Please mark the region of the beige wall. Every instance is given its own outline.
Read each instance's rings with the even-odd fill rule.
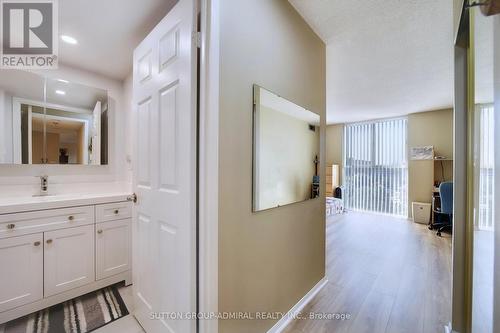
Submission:
[[[453,158],[453,111],[449,109],[445,110],[417,113],[408,115],[408,148],[433,145],[436,156],[440,155],[449,158]],[[434,178],[434,161],[415,161],[409,160],[409,192],[410,214],[411,212],[411,203],[415,201],[431,203]],[[451,163],[445,162],[445,174],[451,175]]]
[[[312,179],[315,172],[315,166],[314,162],[315,156],[319,156],[319,129],[315,132],[311,131],[307,122],[284,113],[261,105],[259,111],[258,145],[257,154],[258,163],[255,167],[258,171],[256,180],[258,192],[256,196],[256,210],[262,210],[310,199]]]
[[[286,0],[221,0],[220,37],[220,143],[219,206],[219,311],[275,311],[286,312],[304,296],[325,274],[325,213],[324,200],[320,198],[252,214],[252,121],[253,83],[258,84],[301,106],[322,116],[321,150],[324,154],[325,84],[325,46]],[[276,320],[251,320],[232,321],[220,321],[219,332],[265,332],[275,324]]]
[[[334,125],[330,125],[326,127],[326,160],[327,166],[334,164],[338,164],[340,173],[340,184],[342,184],[342,178],[343,154],[343,142],[344,124],[336,124]]]

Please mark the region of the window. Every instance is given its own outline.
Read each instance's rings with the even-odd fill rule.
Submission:
[[[408,172],[407,149],[407,119],[394,119],[381,121],[345,125],[344,138],[344,168],[345,202],[346,208],[353,210],[373,212],[402,216],[408,216]]]
[[[494,118],[494,107],[490,104],[477,105],[477,113],[479,127],[477,133],[479,137],[475,140],[479,147],[477,147],[475,160],[479,167],[474,169],[479,173],[479,180],[476,198],[479,202],[475,206],[478,210],[476,213],[476,228],[480,230],[493,231],[494,205]]]

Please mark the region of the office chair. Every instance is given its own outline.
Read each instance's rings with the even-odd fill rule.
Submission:
[[[438,228],[437,235],[441,237],[441,232],[448,229],[452,231],[453,221],[453,182],[444,182],[440,185],[439,189],[441,204],[441,208],[439,214],[447,215],[448,221],[443,223],[438,223],[432,226],[435,228]]]

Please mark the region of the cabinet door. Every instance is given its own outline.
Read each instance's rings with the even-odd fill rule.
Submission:
[[[43,233],[9,238],[0,240],[0,268],[2,273],[0,275],[0,312],[4,311],[26,304],[42,299],[43,295],[43,246],[41,245],[43,241]]]
[[[88,284],[95,281],[94,258],[94,225],[85,226],[58,230],[44,233],[44,260],[44,293],[45,297],[51,296],[75,288]]]
[[[8,238],[0,240],[0,265],[2,272],[0,275],[0,312],[4,311],[39,300],[43,297],[43,246],[41,245],[43,240],[43,234],[38,234]]]
[[[130,247],[131,243],[130,234],[130,219],[100,223],[96,224],[96,257],[97,279],[101,279],[126,271],[130,269]]]

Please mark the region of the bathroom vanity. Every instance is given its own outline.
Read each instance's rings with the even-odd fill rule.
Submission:
[[[5,322],[118,282],[123,281],[127,284],[131,284],[131,235],[132,203],[129,195],[120,193],[103,195],[69,195],[5,199],[0,200],[0,266],[2,271],[0,277],[0,324]]]

